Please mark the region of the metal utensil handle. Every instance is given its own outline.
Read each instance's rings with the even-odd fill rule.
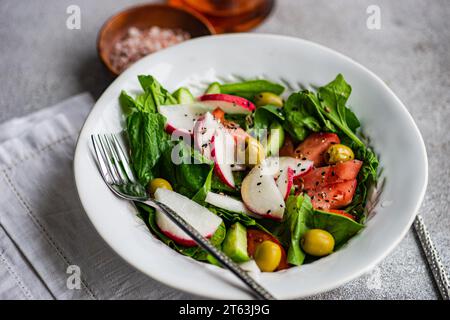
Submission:
[[[424,222],[422,217],[419,215],[415,218],[414,227],[417,234],[431,270],[436,283],[441,295],[444,300],[450,300],[450,283],[448,275],[446,270],[444,266],[441,261],[440,255],[435,247],[430,235]]]
[[[214,246],[195,229],[191,226],[180,216],[174,211],[167,206],[157,201],[150,200],[141,202],[151,207],[158,206],[160,210],[168,216],[172,221],[192,238],[194,239],[196,243],[208,252],[224,266],[232,272],[239,278],[249,287],[252,289],[256,297],[263,300],[275,300],[275,298],[265,289],[261,286],[241,268],[222,252]]]

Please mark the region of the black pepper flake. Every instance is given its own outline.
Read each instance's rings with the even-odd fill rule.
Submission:
[[[333,176],[335,176],[335,171],[332,171],[331,174]]]
[[[303,172],[307,169],[303,168],[299,171]]]
[[[324,170],[322,173],[321,171],[321,175],[324,176],[326,172]]]
[[[303,157],[302,160],[304,160],[304,161],[308,159],[305,157]]]
[[[263,182],[259,182],[258,181],[257,186],[260,186],[262,183]]]

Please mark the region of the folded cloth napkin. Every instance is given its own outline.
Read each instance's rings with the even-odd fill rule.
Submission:
[[[78,198],[74,182],[72,165],[76,139],[86,116],[93,105],[93,101],[89,94],[81,94],[52,107],[45,109],[23,118],[11,120],[0,125],[0,299],[189,299],[191,296],[169,288],[144,275],[130,266],[114,253],[99,236],[84,213]]]

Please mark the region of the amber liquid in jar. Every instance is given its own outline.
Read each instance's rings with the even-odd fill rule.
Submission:
[[[200,13],[206,17],[214,26],[218,33],[231,32],[243,32],[255,27],[261,23],[269,14],[273,9],[275,0],[169,0],[169,3],[173,5],[187,7]]]

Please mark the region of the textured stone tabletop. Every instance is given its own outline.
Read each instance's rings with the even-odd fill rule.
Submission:
[[[420,212],[423,216],[448,269],[450,265],[450,218],[449,214],[450,170],[450,0],[395,0],[354,0],[279,0],[276,10],[266,22],[254,31],[295,36],[314,41],[341,52],[366,66],[377,74],[389,85],[405,104],[417,123],[426,143],[429,159],[429,183],[427,193]],[[114,0],[91,1],[87,0],[45,0],[27,1],[1,0],[0,5],[0,102],[0,122],[38,110],[82,91],[90,91],[96,99],[113,79],[99,62],[96,53],[96,38],[98,30],[107,17],[125,7],[140,1]],[[438,295],[414,234],[410,230],[404,240],[383,262],[370,273],[330,292],[313,297],[319,299],[437,299]],[[81,9],[81,30],[70,30],[66,28],[67,6],[77,4]],[[366,10],[369,5],[378,5],[381,11],[381,30],[368,30],[366,23],[368,16]],[[180,299],[193,297],[165,286],[163,291],[154,292],[148,291],[142,297]]]

